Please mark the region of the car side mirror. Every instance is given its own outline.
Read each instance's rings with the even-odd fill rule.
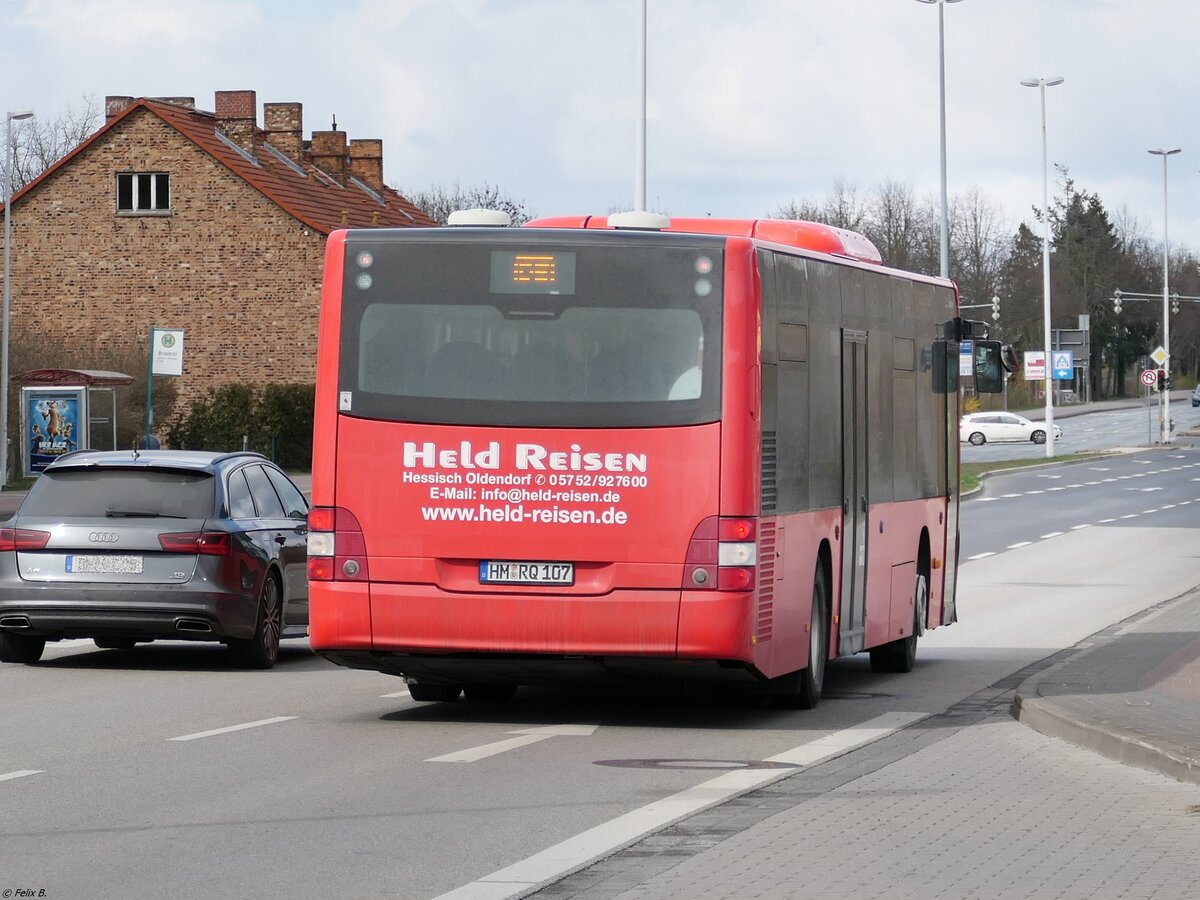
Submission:
[[[1001,393],[1004,387],[1004,368],[1002,364],[1001,342],[986,340],[976,340],[973,347],[973,371],[975,382],[975,388],[978,393]]]

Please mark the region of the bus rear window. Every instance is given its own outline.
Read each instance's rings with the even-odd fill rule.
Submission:
[[[563,247],[531,242],[526,248],[479,242],[349,243],[343,305],[339,389],[341,411],[352,415],[412,422],[585,427],[626,427],[694,424],[717,420],[720,411],[721,243],[709,241],[700,246],[661,245],[636,247],[610,240]]]

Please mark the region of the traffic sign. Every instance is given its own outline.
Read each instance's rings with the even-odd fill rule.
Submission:
[[[1159,366],[1163,366],[1167,359],[1167,354],[1164,348],[1160,345],[1155,349],[1151,355],[1151,359]]]
[[[1053,377],[1057,380],[1069,380],[1073,379],[1073,351],[1065,350],[1057,350],[1052,352],[1052,359]]]
[[[1141,371],[1140,380],[1143,385],[1150,387],[1156,386],[1157,378],[1157,370],[1148,370]]]

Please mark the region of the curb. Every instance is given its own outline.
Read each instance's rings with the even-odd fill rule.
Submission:
[[[1190,748],[1140,735],[1114,725],[1101,726],[1072,716],[1045,699],[1027,699],[1024,693],[1036,693],[1038,675],[1020,685],[1012,704],[1011,715],[1022,724],[1043,734],[1061,739],[1090,750],[1121,763],[1152,771],[1182,781],[1200,785],[1200,760]]]
[[[1138,621],[1187,601],[1196,593],[1199,587],[1149,608],[1088,637],[1076,645],[1070,656],[1024,680],[1016,689],[1010,710],[1014,720],[1041,733],[1083,747],[1120,763],[1135,766],[1181,781],[1200,785],[1200,739],[1189,747],[1162,737],[1135,732],[1102,716],[1085,717],[1042,695],[1042,685],[1092,653],[1109,646]]]

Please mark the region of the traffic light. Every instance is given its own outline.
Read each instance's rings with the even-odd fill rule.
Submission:
[[[997,296],[993,296],[992,301],[992,318],[994,322],[998,322],[1000,315],[1000,298]]]
[[[1114,292],[1113,304],[1114,312],[1119,315],[1122,310],[1122,293],[1119,289]]]
[[[1161,392],[1169,390],[1170,384],[1169,377],[1165,369],[1157,369],[1157,390]]]

